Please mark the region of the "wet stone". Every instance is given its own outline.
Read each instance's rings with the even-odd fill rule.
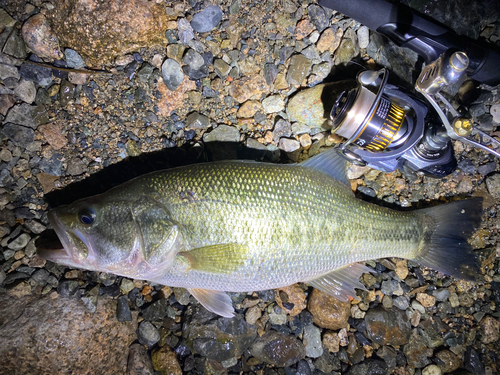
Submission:
[[[294,337],[274,331],[269,331],[254,341],[250,349],[252,355],[261,361],[277,366],[290,366],[296,363],[305,357],[305,349],[302,343]]]
[[[413,335],[411,335],[408,344],[405,345],[403,349],[405,355],[409,366],[415,368],[422,368],[430,363],[428,356],[428,352],[426,343],[423,337],[419,336],[415,330]]]
[[[60,103],[62,107],[65,107],[69,102],[69,101],[73,100],[76,86],[66,80],[62,80],[60,87],[59,94]]]
[[[178,360],[175,353],[168,345],[165,345],[157,349],[152,352],[152,362],[154,369],[162,375],[182,375],[182,370]]]
[[[137,334],[139,342],[144,345],[151,347],[155,345],[160,339],[160,335],[157,328],[151,323],[147,321],[144,321],[139,324],[139,326]]]
[[[401,310],[387,310],[377,307],[368,311],[365,317],[367,332],[366,330],[367,337],[375,343],[382,345],[403,345],[408,342],[411,331],[411,327],[407,317]]]
[[[62,297],[67,298],[73,296],[78,291],[79,285],[78,281],[74,280],[70,280],[68,281],[64,281],[59,284],[57,288],[57,291]]]
[[[474,374],[479,375],[485,375],[485,368],[483,363],[478,353],[473,348],[469,346],[466,350],[463,356],[463,361],[465,369]]]
[[[151,359],[146,348],[142,345],[138,343],[135,343],[130,346],[128,354],[127,369],[128,375],[154,375],[154,370],[152,366]]]
[[[222,11],[219,6],[212,5],[207,7],[200,12],[194,15],[191,24],[192,28],[196,31],[200,33],[208,32],[214,29],[221,20],[222,18]]]
[[[184,326],[183,337],[189,346],[193,348],[193,352],[207,358],[221,362],[229,360],[235,357],[239,357],[252,343],[257,335],[257,330],[255,326],[248,324],[240,314],[235,315],[232,319],[217,317],[203,308],[197,308],[190,320]]]
[[[335,330],[347,327],[347,322],[350,315],[350,303],[338,300],[338,299],[316,289],[314,289],[309,298],[308,308],[314,318],[314,323],[320,327]]]
[[[210,124],[210,121],[208,117],[197,112],[194,112],[189,115],[188,116],[186,120],[186,129],[194,129],[192,130],[204,129],[208,128]]]
[[[128,297],[126,296],[122,296],[117,299],[117,309],[116,313],[117,319],[120,322],[128,321],[132,321],[132,317],[131,312],[128,301]]]
[[[240,138],[240,134],[239,130],[235,127],[226,125],[220,125],[209,133],[204,133],[203,140],[206,142],[239,142]]]

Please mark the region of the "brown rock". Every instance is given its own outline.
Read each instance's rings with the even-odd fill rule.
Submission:
[[[461,362],[461,358],[450,351],[448,350],[443,350],[439,352],[434,355],[441,360],[444,364],[439,364],[439,367],[442,369],[443,373],[448,373],[452,372],[456,370],[460,367]]]
[[[416,296],[416,300],[421,303],[424,307],[428,308],[434,306],[436,301],[436,297],[429,295],[425,293],[417,293]]]
[[[0,294],[0,316],[4,317],[0,331],[0,367],[3,373],[16,374],[59,374],[66,373],[81,374],[88,373],[109,374],[126,373],[128,350],[131,343],[136,339],[137,313],[133,314],[133,321],[121,323],[116,320],[116,301],[105,298],[99,298],[96,313],[90,313],[79,299],[66,299],[58,297],[30,298],[25,305],[14,302],[16,300],[4,294]]]
[[[161,375],[182,375],[182,370],[174,352],[166,345],[152,352],[152,356],[153,366],[156,371],[160,372]]]
[[[299,285],[293,283],[293,285],[286,287],[278,289],[278,293],[276,295],[276,302],[285,312],[291,316],[295,316],[299,314],[307,307],[306,301],[306,297],[305,293]]]
[[[128,370],[127,375],[154,375],[154,371],[150,356],[149,356],[147,348],[139,343],[135,343],[130,346],[129,351],[127,370]]]
[[[44,172],[40,172],[40,173],[36,175],[37,178],[42,186],[43,192],[47,193],[55,189],[55,183],[59,178],[59,177],[48,174]]]
[[[330,352],[335,353],[339,351],[340,347],[340,342],[341,340],[337,333],[331,331],[327,331],[324,335],[322,341],[323,344],[326,349]]]
[[[4,95],[0,95],[0,114],[4,115],[5,117],[7,113],[10,108],[15,104],[15,100],[13,95],[6,94]]]
[[[240,79],[232,82],[229,88],[229,93],[237,102],[242,103],[254,97],[259,99],[262,94],[269,92],[269,87],[264,79],[265,78],[258,74],[247,76]]]
[[[336,298],[331,296],[314,288],[309,299],[308,308],[311,313],[314,317],[314,323],[321,327],[333,330],[337,330],[342,328],[347,327],[347,322],[350,315],[350,302],[341,301]]]
[[[314,25],[307,19],[303,19],[297,23],[295,31],[296,37],[297,40],[301,40],[310,34],[314,29]]]
[[[158,4],[154,1],[140,0],[117,1],[99,0],[58,0],[53,2],[55,7],[47,16],[50,23],[61,44],[79,52],[89,65],[94,66],[112,62],[117,56],[121,56],[129,52],[136,51],[142,47],[161,46],[166,45],[165,33],[168,21],[175,19],[176,15],[168,15],[163,4]]]
[[[54,150],[58,150],[64,147],[68,142],[67,137],[63,133],[63,128],[61,124],[51,123],[39,126],[38,129],[43,135],[47,142],[51,145]]]
[[[22,27],[22,36],[25,42],[30,49],[35,52],[36,55],[43,58],[58,59],[64,58],[60,49],[57,37],[50,27],[49,23],[43,14],[36,14],[27,20]]]
[[[188,77],[184,77],[184,79],[177,89],[174,91],[169,90],[167,86],[162,82],[158,85],[158,89],[163,97],[160,100],[157,104],[159,108],[159,113],[163,116],[168,116],[175,110],[183,107],[186,96],[187,91],[195,90],[196,88],[195,82],[188,79]]]
[[[366,335],[373,342],[380,345],[403,345],[408,343],[411,332],[411,327],[407,317],[403,312],[398,309],[387,310],[377,306],[376,308],[370,309],[365,316],[366,328]]]
[[[485,316],[480,323],[482,338],[482,342],[485,344],[493,343],[498,341],[500,337],[500,322],[496,319],[490,316]]]
[[[30,285],[26,282],[21,282],[13,286],[9,286],[6,290],[7,294],[12,297],[19,298],[19,299],[23,297],[27,296],[31,294],[31,289]]]
[[[262,106],[259,100],[249,100],[242,104],[240,108],[238,110],[236,116],[239,118],[252,118],[256,113],[258,111],[262,109]]]
[[[342,29],[338,28],[335,32],[330,28],[328,28],[323,31],[316,45],[320,53],[327,51],[333,54],[339,46],[342,39],[343,33]]]

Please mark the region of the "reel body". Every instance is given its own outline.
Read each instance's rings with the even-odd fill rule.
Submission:
[[[332,131],[347,139],[340,147],[340,151],[349,161],[359,165],[366,165],[379,170],[390,172],[398,168],[408,168],[415,172],[420,172],[436,177],[443,177],[453,172],[457,165],[450,139],[446,133],[446,129],[440,124],[428,124],[426,118],[428,110],[425,103],[394,86],[387,83],[389,70],[383,69],[378,71],[365,71],[358,75],[358,87],[342,92],[335,102],[331,113]]]

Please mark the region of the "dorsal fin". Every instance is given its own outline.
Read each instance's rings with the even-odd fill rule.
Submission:
[[[338,152],[336,148],[330,148],[322,153],[304,161],[298,164],[299,166],[316,169],[328,175],[337,180],[345,185],[351,190],[351,185],[349,180],[347,177],[347,160],[341,156]]]

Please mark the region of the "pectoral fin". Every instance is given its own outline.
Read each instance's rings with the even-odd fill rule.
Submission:
[[[194,249],[190,251],[179,253],[188,259],[190,265],[190,269],[197,271],[224,274],[229,274],[239,269],[244,263],[248,256],[249,251],[248,246],[239,244],[218,244]]]
[[[366,290],[365,286],[358,281],[359,277],[364,273],[373,272],[373,270],[364,265],[357,263],[353,263],[349,265],[337,269],[332,272],[310,281],[307,281],[308,284],[321,291],[346,302],[351,297],[357,299],[359,299],[356,294],[355,288],[359,289]]]
[[[198,302],[204,306],[207,310],[224,317],[231,318],[234,316],[234,310],[231,299],[225,292],[202,289],[187,288],[187,290],[195,297]]]

